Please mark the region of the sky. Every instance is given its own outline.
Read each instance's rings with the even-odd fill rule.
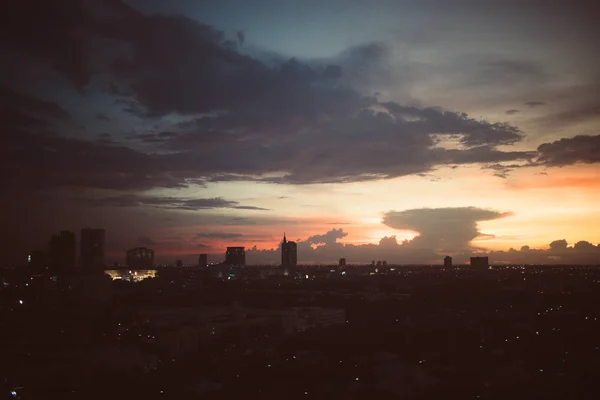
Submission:
[[[281,236],[297,241],[300,263],[331,263],[344,256],[350,264],[382,260],[398,264],[437,264],[447,254],[460,264],[473,255],[489,255],[491,263],[600,263],[600,68],[598,5],[591,1],[351,0],[256,0],[250,1],[218,0],[70,0],[43,3],[25,0],[11,3],[0,25],[0,120],[3,131],[0,137],[0,225],[1,263],[22,263],[31,251],[45,248],[52,233],[89,227],[106,229],[106,261],[123,263],[126,249],[141,246],[154,248],[157,262],[193,261],[204,252],[213,263],[223,260],[226,246],[246,246],[249,264],[278,263]]]

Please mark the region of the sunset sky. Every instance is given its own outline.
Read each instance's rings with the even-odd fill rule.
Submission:
[[[246,246],[248,263],[278,263],[278,247],[285,230],[288,239],[297,240],[299,261],[331,263],[343,256],[352,264],[384,259],[391,263],[439,263],[446,253],[463,263],[473,254],[489,254],[491,262],[600,263],[600,60],[598,6],[589,1],[349,0],[204,0],[115,0],[42,2],[14,1],[1,26],[0,120],[1,236],[3,262],[24,262],[29,251],[44,248],[53,232],[91,227],[106,228],[107,262],[123,262],[125,250],[139,245],[154,248],[159,262],[194,261],[199,253],[210,253],[210,261],[222,261],[226,245]]]

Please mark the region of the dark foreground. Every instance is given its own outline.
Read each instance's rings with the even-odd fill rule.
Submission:
[[[464,269],[404,268],[372,275],[302,270],[302,280],[290,276],[248,280],[218,280],[197,271],[171,270],[140,283],[114,282],[104,275],[52,279],[16,271],[4,271],[0,297],[1,349],[0,364],[2,380],[0,398],[43,399],[293,399],[297,398],[346,399],[451,399],[600,399],[600,269],[539,267],[509,268],[477,272]]]

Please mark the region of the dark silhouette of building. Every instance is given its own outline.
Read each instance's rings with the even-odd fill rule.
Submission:
[[[183,261],[181,260],[176,260],[176,267],[183,267]]]
[[[444,259],[444,267],[452,267],[452,257],[448,256],[447,255]]]
[[[480,269],[487,269],[489,266],[489,262],[488,257],[471,257],[470,259],[470,263],[471,267],[474,267]]]
[[[198,260],[199,260],[198,262],[200,267],[207,267],[208,265],[208,259],[207,254],[200,254]]]
[[[49,257],[50,267],[53,272],[58,273],[72,272],[75,270],[76,260],[76,238],[74,233],[69,231],[61,231],[51,237],[49,247]]]
[[[344,258],[340,258],[339,261],[339,267],[345,267],[346,265],[346,259]]]
[[[81,238],[80,249],[81,265],[83,269],[104,268],[105,264],[104,256],[105,246],[105,230],[103,229],[85,228],[81,230]]]
[[[281,247],[281,265],[285,267],[295,267],[297,264],[297,245],[295,242],[287,240],[285,233],[284,235]]]
[[[143,247],[139,247],[128,250],[126,254],[126,264],[129,268],[136,269],[149,269],[153,268],[154,264],[154,251],[151,249]]]
[[[241,267],[245,266],[245,247],[227,247],[225,258],[225,265],[232,266]]]

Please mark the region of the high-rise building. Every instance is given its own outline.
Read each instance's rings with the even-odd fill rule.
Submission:
[[[489,262],[488,257],[471,257],[470,259],[470,263],[471,267],[474,267],[480,269],[487,269],[489,266]]]
[[[126,254],[126,264],[129,268],[134,269],[152,269],[154,265],[154,251],[151,249],[143,247],[139,247],[128,250]]]
[[[245,266],[245,247],[227,247],[225,258],[225,265],[232,266],[241,267]]]
[[[49,247],[49,261],[52,272],[58,273],[73,272],[76,264],[76,238],[74,233],[70,231],[61,231],[51,237]]]
[[[89,269],[104,268],[105,264],[104,256],[105,246],[105,229],[100,229],[85,228],[81,230],[80,255],[82,268]]]
[[[452,257],[448,256],[444,257],[444,267],[452,267]]]
[[[295,242],[287,240],[285,233],[284,235],[281,247],[281,265],[285,267],[295,267],[297,264],[297,245]]]
[[[175,261],[177,262],[175,263],[176,267],[183,267],[183,260],[179,260],[181,259]]]
[[[346,265],[346,259],[344,258],[340,258],[339,261],[339,267],[345,267]]]
[[[198,260],[199,260],[198,262],[200,267],[207,267],[208,265],[208,259],[207,254],[200,254]]]

